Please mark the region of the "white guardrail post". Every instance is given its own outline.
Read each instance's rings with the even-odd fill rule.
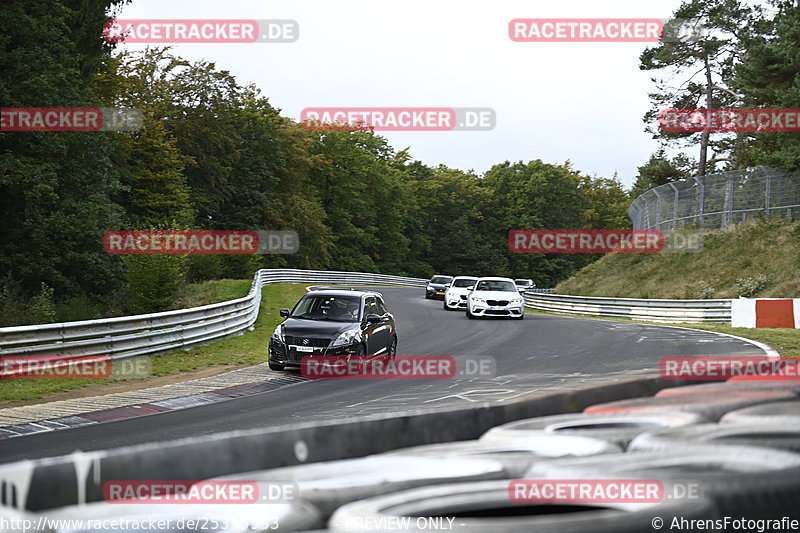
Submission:
[[[0,328],[0,357],[11,360],[15,356],[56,356],[63,357],[108,356],[117,359],[160,353],[180,348],[185,348],[244,331],[252,327],[258,316],[263,285],[274,283],[297,283],[363,285],[385,285],[409,287],[424,287],[426,279],[367,273],[286,269],[262,269],[257,272],[247,297],[194,308],[142,315],[60,323]],[[631,318],[665,322],[730,321],[730,300],[650,300],[584,297],[550,294],[553,289],[535,289],[525,294],[526,306],[552,312]]]

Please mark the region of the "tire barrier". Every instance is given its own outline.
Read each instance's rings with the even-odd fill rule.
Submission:
[[[692,519],[714,518],[717,514],[712,504],[706,500],[692,502],[643,504],[513,504],[509,498],[509,480],[445,485],[416,489],[348,504],[335,512],[329,523],[329,528],[334,532],[357,531],[428,531],[444,529],[478,533],[517,533],[525,531],[540,533],[639,533],[652,529],[651,523],[655,515],[667,521],[673,517]],[[438,522],[429,520],[444,517],[453,521]],[[381,523],[386,524],[383,528],[373,526]]]
[[[795,401],[775,402],[742,409],[730,412],[724,415],[720,421],[721,423],[742,424],[763,424],[782,425],[790,427],[800,427],[800,400]]]
[[[493,428],[483,435],[480,440],[492,443],[525,439],[532,441],[539,439],[542,433],[550,434],[584,436],[604,440],[617,445],[624,449],[639,434],[656,428],[676,427],[707,422],[700,414],[685,412],[660,412],[658,413],[630,413],[589,415],[580,413],[550,416],[521,420]]]
[[[288,482],[296,485],[299,497],[313,503],[326,518],[337,508],[353,501],[410,488],[457,482],[500,479],[507,476],[500,463],[486,459],[410,457],[387,455],[295,466],[252,472],[223,477],[216,480],[241,480],[274,483]]]
[[[493,460],[502,464],[508,477],[519,477],[536,461],[559,457],[595,455],[622,451],[621,446],[599,439],[570,435],[560,435],[543,433],[535,438],[510,438],[505,440],[499,439],[495,441],[477,440],[461,441],[405,448],[381,454],[387,456],[454,457],[467,457]]]
[[[144,504],[99,502],[47,511],[46,516],[51,521],[70,521],[87,524],[114,519],[125,519],[130,526],[137,522],[137,527],[113,529],[106,527],[87,529],[75,529],[65,528],[57,529],[56,533],[157,533],[186,533],[199,531],[235,533],[286,532],[303,531],[323,526],[323,522],[317,510],[310,504],[301,500],[294,500],[286,503],[242,504]],[[168,524],[168,528],[158,527],[158,521],[163,521],[161,525]]]
[[[595,477],[621,477],[648,479],[658,478],[665,483],[697,484],[704,495],[712,500],[722,516],[744,516],[750,519],[764,519],[785,516],[800,517],[800,454],[779,450],[755,447],[696,443],[689,443],[653,452],[636,451],[601,457],[558,459],[534,464],[526,475],[533,478],[558,479],[581,479]]]
[[[717,393],[708,393],[686,394],[624,400],[595,405],[586,408],[584,412],[588,414],[645,413],[664,411],[683,411],[696,413],[710,421],[717,422],[726,412],[763,403],[781,400],[796,398],[793,393],[784,391],[754,390],[734,390],[724,396]]]
[[[800,452],[800,425],[794,426],[761,423],[757,424],[703,424],[685,427],[671,428],[646,432],[636,437],[629,446],[629,450],[644,451],[656,451],[664,449],[668,450],[677,445],[692,443],[744,445],[780,449],[795,452]]]

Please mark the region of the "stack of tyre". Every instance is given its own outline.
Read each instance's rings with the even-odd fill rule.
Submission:
[[[292,482],[298,493],[289,501],[260,505],[187,507],[181,506],[91,504],[47,511],[48,519],[124,516],[159,517],[197,516],[206,519],[204,531],[442,531],[570,533],[581,532],[709,531],[708,521],[729,517],[742,520],[800,519],[800,381],[730,381],[722,383],[665,389],[654,396],[590,406],[582,412],[521,420],[491,429],[478,439],[405,448],[367,457],[234,474],[221,478],[271,483]],[[658,479],[669,493],[669,486],[694,484],[702,490],[689,497],[642,503],[599,503],[581,502],[517,503],[510,498],[509,485],[516,480]],[[60,528],[58,532],[96,531]],[[183,527],[167,531],[200,531]]]

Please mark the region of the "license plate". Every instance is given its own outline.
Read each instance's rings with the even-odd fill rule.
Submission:
[[[299,352],[312,352],[314,351],[314,347],[308,346],[293,346],[294,349]]]
[[[489,310],[495,310],[499,308],[493,306],[489,306],[488,309]]]
[[[443,295],[446,293],[442,292],[437,292],[437,295]]]

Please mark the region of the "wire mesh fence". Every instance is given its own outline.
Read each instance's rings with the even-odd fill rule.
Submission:
[[[627,212],[635,229],[660,230],[666,235],[679,228],[690,227],[705,230],[727,229],[734,225],[753,219],[771,217],[783,217],[789,220],[800,220],[800,172],[759,166],[750,168],[697,177],[670,183],[651,189],[634,200]]]

